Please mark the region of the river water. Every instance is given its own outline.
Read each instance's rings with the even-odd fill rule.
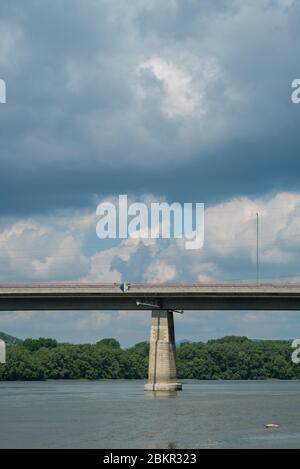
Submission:
[[[300,448],[300,381],[222,381],[185,381],[183,391],[174,395],[143,393],[143,381],[120,381],[91,382],[81,381],[15,382],[0,382],[0,448],[7,448],[203,448]],[[280,424],[280,429],[266,429],[265,425],[270,423]]]

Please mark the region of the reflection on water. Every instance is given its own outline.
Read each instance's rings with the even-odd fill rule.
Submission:
[[[77,381],[33,382],[0,382],[0,448],[164,448],[245,448],[249,447],[286,448],[300,448],[300,413],[294,410],[300,408],[300,381],[260,381],[212,382],[186,381],[181,392],[144,392],[142,381],[131,380],[89,382]],[[281,426],[275,431],[265,428],[266,423],[276,422]]]

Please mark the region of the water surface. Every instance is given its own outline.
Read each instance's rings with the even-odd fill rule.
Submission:
[[[173,395],[155,395],[143,392],[143,381],[99,381],[95,382],[75,381],[50,381],[46,382],[0,382],[0,448],[149,448],[162,447],[191,448],[244,448],[250,447],[279,448],[300,448],[300,381],[185,381],[183,391]],[[279,423],[281,428],[275,430],[269,430],[264,427],[269,423]]]

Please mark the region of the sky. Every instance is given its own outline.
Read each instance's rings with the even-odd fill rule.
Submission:
[[[0,78],[6,81],[7,103],[0,106],[0,282],[96,281],[103,282],[179,282],[254,281],[256,273],[256,212],[260,222],[260,278],[265,281],[300,281],[300,192],[299,188],[300,106],[291,101],[292,81],[300,77],[300,3],[295,0],[163,0],[44,0],[2,0],[0,22]],[[102,201],[115,201],[119,194],[127,194],[131,202],[197,202],[205,204],[205,244],[200,251],[187,251],[182,240],[100,240],[96,235],[96,206]],[[132,312],[4,312],[0,313],[0,330],[22,337],[50,336],[62,341],[89,342],[112,336],[126,346],[148,339],[150,313]],[[177,340],[203,340],[235,334],[256,338],[293,338],[300,325],[298,312],[247,312],[189,312],[175,319]]]

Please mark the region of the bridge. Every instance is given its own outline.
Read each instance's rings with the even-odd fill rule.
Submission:
[[[122,292],[117,284],[81,283],[54,283],[50,284],[0,284],[0,311],[67,310],[137,310],[141,311],[152,310],[150,342],[148,384],[144,385],[146,390],[157,391],[167,391],[181,389],[181,383],[177,383],[176,370],[176,355],[174,321],[173,312],[186,310],[260,310],[264,311],[269,310],[300,310],[300,284],[244,284],[160,284],[127,284],[127,292]]]

